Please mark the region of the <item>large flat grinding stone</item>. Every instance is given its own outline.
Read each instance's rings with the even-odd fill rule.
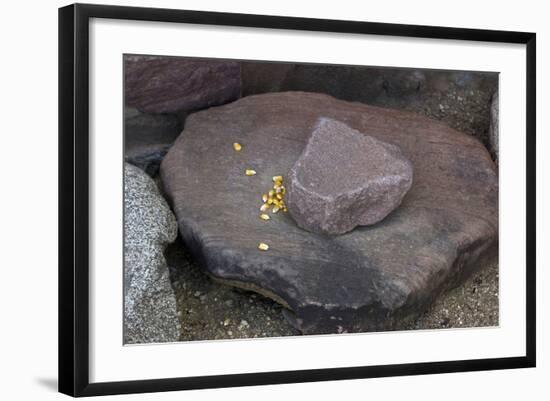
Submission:
[[[188,117],[184,130],[168,153],[161,166],[161,173],[166,192],[176,214],[181,234],[186,244],[208,273],[231,284],[252,289],[272,297],[293,311],[297,327],[305,333],[357,332],[401,328],[407,319],[417,317],[445,289],[456,285],[496,255],[498,246],[498,180],[495,166],[486,150],[479,141],[430,119],[410,113],[341,101],[325,95],[299,92],[286,92],[245,97],[233,103],[199,112]],[[298,227],[288,213],[279,212],[267,222],[258,218],[262,193],[272,186],[272,175],[286,176],[300,155],[318,119],[323,117],[337,120],[356,130],[399,147],[413,165],[414,177],[412,186],[399,207],[376,225],[357,228],[347,234],[332,236],[311,233]],[[233,141],[243,144],[241,152],[235,152],[232,147]],[[270,249],[262,252],[258,249],[259,241],[268,244]],[[257,170],[257,176],[245,176],[246,168]]]

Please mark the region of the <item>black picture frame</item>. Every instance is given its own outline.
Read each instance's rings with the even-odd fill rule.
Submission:
[[[472,371],[534,367],[536,363],[535,268],[536,220],[535,179],[536,151],[536,33],[470,29],[317,19],[147,8],[78,4],[59,8],[59,391],[72,396],[86,396],[289,383]],[[524,356],[516,357],[372,366],[222,375],[95,383],[89,382],[89,289],[89,230],[89,163],[88,100],[89,22],[91,18],[169,22],[213,25],[395,36],[524,44],[526,48],[526,150],[527,170],[526,261],[526,352]]]

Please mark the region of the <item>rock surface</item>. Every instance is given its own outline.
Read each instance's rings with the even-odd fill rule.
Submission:
[[[498,88],[498,73],[490,73],[467,71],[455,71],[420,69],[406,69],[358,66],[285,63],[270,63],[255,61],[242,61],[242,96],[271,92],[292,91],[304,91],[328,94],[342,100],[362,102],[371,105],[393,108],[410,111],[443,121],[451,127],[478,138],[489,148],[489,132],[491,96]]]
[[[369,331],[405,327],[407,321],[423,312],[442,291],[456,285],[495,256],[498,246],[498,184],[496,168],[487,151],[480,142],[443,124],[415,114],[342,101],[320,94],[289,92],[246,97],[234,103],[193,114],[188,118],[184,132],[176,141],[161,164],[161,176],[168,196],[175,210],[182,237],[192,254],[211,275],[233,285],[254,290],[270,297],[293,311],[296,325],[303,333],[329,333],[349,331]],[[272,183],[272,176],[281,174],[286,176],[302,152],[312,128],[320,117],[336,119],[361,132],[399,147],[413,165],[414,183],[399,208],[378,224],[359,228],[340,236],[328,236],[311,233],[298,227],[287,213],[279,213],[267,222],[258,218],[260,196]],[[251,178],[243,175],[244,168],[253,168],[259,173]],[[232,145],[235,140],[243,144],[242,152],[233,152]],[[260,252],[257,248],[259,241],[271,245],[268,251]]]
[[[299,226],[309,231],[328,234],[344,234],[359,225],[372,225],[382,220],[399,205],[412,184],[412,166],[397,147],[361,133],[336,120],[321,118],[316,124],[303,152],[289,173],[287,203],[291,215]]]
[[[171,273],[172,285],[175,291],[178,304],[178,310],[182,317],[182,332],[181,341],[292,336],[301,334],[283,318],[285,308],[272,300],[255,293],[226,285],[216,280],[212,280],[188,253],[184,244],[179,237],[175,242],[169,245],[165,253]],[[499,326],[498,265],[491,263],[457,287],[448,291],[437,299],[429,310],[403,329],[438,329],[468,327]],[[243,319],[250,324],[245,330],[238,329]]]
[[[497,164],[498,164],[499,152],[499,99],[498,92],[495,92],[492,99],[491,106],[491,122],[489,130],[489,136],[491,151]]]
[[[125,154],[125,161],[139,168],[145,172],[150,176],[154,178],[158,176],[161,161],[162,161],[171,145],[169,144],[155,144],[153,145],[149,145],[139,146],[128,149]]]
[[[127,106],[134,107],[143,112],[152,113],[170,113],[187,112],[225,103],[236,99],[240,96],[241,88],[240,66],[238,62],[230,61],[204,60],[192,58],[168,57],[126,55],[124,60],[125,64],[125,101]]]
[[[175,240],[177,233],[176,221],[166,202],[161,196],[153,180],[137,167],[125,164],[125,191],[124,195],[125,217],[124,222],[125,232],[124,257],[124,343],[145,343],[178,341],[181,329],[176,310],[176,299],[170,281],[169,273],[163,253],[166,246]]]
[[[125,139],[124,143],[125,151],[125,160],[143,170],[151,176],[155,176],[158,172],[159,167],[162,159],[173,142],[181,132],[182,125],[179,119],[174,115],[165,114],[161,115],[144,114],[133,108],[125,107]]]
[[[125,107],[125,143],[126,149],[131,148],[148,145],[159,144],[171,144],[178,136],[182,132],[183,125],[180,121],[177,116],[169,114],[150,114],[140,113],[136,108]]]
[[[170,148],[170,144],[158,144],[156,145],[151,145],[139,146],[127,150],[124,156],[126,161],[144,171],[151,177],[155,178],[157,177],[162,160]]]

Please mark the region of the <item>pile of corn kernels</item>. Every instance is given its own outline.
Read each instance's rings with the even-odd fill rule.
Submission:
[[[273,177],[273,187],[266,193],[262,194],[262,204],[260,207],[260,214],[259,216],[262,220],[267,221],[271,219],[270,215],[266,212],[271,211],[272,214],[276,214],[280,211],[287,212],[288,210],[284,200],[286,190],[283,184],[283,176],[279,175]],[[269,249],[269,245],[262,242],[258,246],[258,250],[266,251]],[[252,169],[245,169],[245,176],[253,176],[258,173]],[[236,142],[233,145],[234,150],[238,152],[242,151],[242,145]]]

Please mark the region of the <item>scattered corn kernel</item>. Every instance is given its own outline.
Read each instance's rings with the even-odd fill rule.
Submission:
[[[269,205],[265,203],[260,207],[260,211],[263,212],[267,211],[269,209]]]
[[[259,243],[258,248],[259,250],[266,251],[270,248],[269,247],[267,244],[263,243]]]
[[[273,213],[277,213],[280,209],[280,206],[274,206],[272,210]]]
[[[264,203],[267,202],[268,198],[268,195],[267,194],[263,194],[262,196],[262,200]]]
[[[278,193],[277,192],[276,197],[277,199],[282,200],[283,198],[282,194]]]
[[[273,204],[273,200],[274,202],[273,198],[268,198],[267,203],[269,205]]]
[[[245,172],[246,175],[249,176],[253,176],[257,174],[255,170],[251,169],[246,169]]]
[[[233,146],[234,150],[238,152],[241,151],[242,147],[242,145],[240,143],[236,142],[232,144],[234,145]]]
[[[260,217],[261,219],[265,220],[269,220],[270,218],[270,216],[264,213],[265,214],[261,214]]]
[[[273,176],[272,178],[275,183],[280,182],[284,181],[283,180],[283,177],[281,176]]]

